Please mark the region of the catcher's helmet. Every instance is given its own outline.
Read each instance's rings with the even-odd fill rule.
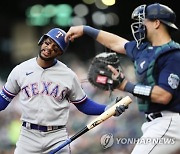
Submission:
[[[139,46],[139,45],[144,38],[145,40],[145,35],[146,31],[145,24],[144,26],[143,21],[146,17],[146,19],[154,20],[158,19],[159,20],[166,25],[171,28],[175,30],[178,30],[177,26],[175,24],[176,19],[176,15],[174,11],[170,8],[168,6],[157,3],[155,3],[147,6],[145,5],[138,6],[133,12],[131,17],[132,19],[138,21],[131,25],[132,32],[135,39],[137,43],[137,46]]]
[[[177,30],[178,29],[176,25],[174,24],[176,20],[176,15],[172,9],[167,6],[157,3],[147,6],[146,11],[146,16],[144,16],[148,19],[158,19],[165,24],[170,27]]]
[[[54,28],[52,29],[47,33],[42,36],[38,42],[38,45],[40,45],[43,41],[45,38],[49,37],[54,40],[62,51],[65,52],[69,44],[69,42],[65,42],[65,38],[64,40],[66,34],[67,33],[63,30],[59,28]]]

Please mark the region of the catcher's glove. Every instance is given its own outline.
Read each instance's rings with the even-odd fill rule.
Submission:
[[[103,52],[95,56],[92,61],[89,68],[88,73],[88,79],[91,84],[98,88],[102,90],[113,90],[119,86],[122,82],[124,79],[124,75],[122,72],[121,65],[120,67],[120,62],[119,58],[116,53],[107,52]],[[106,66],[110,65],[117,69],[119,73],[118,76],[117,76],[114,78],[112,71]]]

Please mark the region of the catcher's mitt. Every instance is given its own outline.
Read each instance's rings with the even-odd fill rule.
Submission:
[[[124,79],[124,75],[122,74],[122,70],[120,65],[120,61],[119,58],[116,53],[107,52],[103,52],[95,56],[92,61],[89,68],[88,73],[88,81],[93,85],[98,88],[102,90],[113,90],[119,86],[120,84]],[[112,71],[106,66],[111,65],[119,71],[119,75],[114,79],[112,75],[113,75]]]

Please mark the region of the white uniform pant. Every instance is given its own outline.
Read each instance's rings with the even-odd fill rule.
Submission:
[[[180,154],[180,114],[167,111],[163,111],[165,112],[161,112],[163,116],[155,119],[150,122],[146,122],[142,125],[142,129],[143,135],[137,143],[131,154]]]
[[[66,130],[66,128],[64,128],[57,130],[47,132],[37,131],[39,130],[27,129],[27,128],[22,126],[19,139],[16,145],[16,148],[14,154],[47,154],[52,150],[56,148],[61,144],[68,138],[68,134]],[[63,149],[56,153],[65,154],[70,154],[70,149],[69,145],[68,145],[63,148]]]

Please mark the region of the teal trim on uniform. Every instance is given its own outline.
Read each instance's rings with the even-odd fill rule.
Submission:
[[[154,70],[155,60],[153,60],[150,64],[147,71],[147,80],[149,84],[147,84],[151,86],[155,85],[155,81],[154,78],[152,74],[153,70]]]
[[[147,101],[143,101],[145,102],[138,101],[138,105],[139,111],[148,111],[149,107],[149,102]]]

